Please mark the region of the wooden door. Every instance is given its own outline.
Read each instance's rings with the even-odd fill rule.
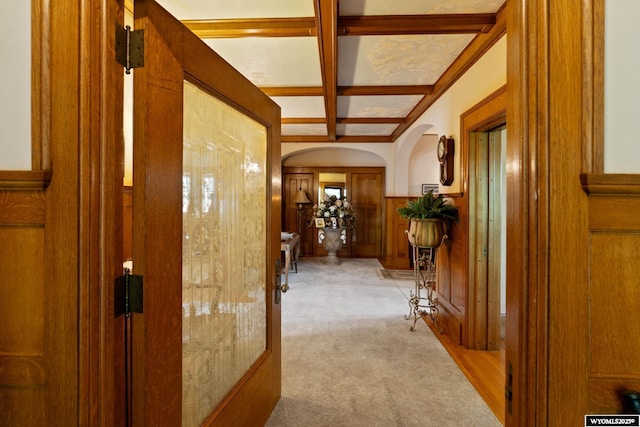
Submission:
[[[135,1],[135,28],[144,30],[145,66],[134,71],[134,163],[133,273],[144,276],[144,314],[133,314],[132,396],[133,426],[262,425],[280,397],[280,311],[275,266],[280,254],[280,112],[278,106],[231,67],[154,1]]]
[[[382,173],[372,172],[353,172],[350,176],[350,192],[348,198],[355,208],[357,221],[357,227],[351,231],[351,257],[382,257],[383,215],[383,191],[384,182]]]
[[[501,287],[501,206],[502,170],[500,129],[494,129],[486,131],[474,132],[469,133],[469,177],[468,190],[470,207],[469,228],[469,289],[468,318],[469,322],[467,342],[469,348],[480,350],[499,350],[501,345],[500,309]]]

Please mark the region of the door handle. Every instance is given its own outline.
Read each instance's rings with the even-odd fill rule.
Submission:
[[[288,283],[282,284],[282,271],[281,260],[277,259],[275,263],[275,276],[276,274],[275,283],[275,289],[276,293],[275,298],[275,303],[280,305],[281,299],[281,294],[286,293],[289,288]]]

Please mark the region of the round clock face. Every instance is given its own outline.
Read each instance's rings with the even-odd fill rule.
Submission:
[[[437,151],[438,159],[443,160],[445,156],[445,144],[443,140],[442,139],[438,142]]]

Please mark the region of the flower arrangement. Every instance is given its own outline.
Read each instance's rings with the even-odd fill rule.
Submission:
[[[325,194],[322,202],[313,206],[314,218],[318,225],[318,219],[323,219],[325,227],[330,227],[335,228],[339,227],[344,228],[353,228],[355,225],[355,216],[354,211],[351,205],[346,199],[342,200],[333,195],[329,196]]]

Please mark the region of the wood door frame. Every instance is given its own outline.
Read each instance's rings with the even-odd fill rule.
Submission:
[[[505,423],[506,427],[548,425],[549,369],[548,363],[549,327],[548,287],[549,259],[548,237],[549,233],[549,153],[548,148],[551,91],[549,86],[551,57],[556,57],[568,69],[567,49],[558,49],[553,54],[549,47],[550,13],[548,0],[536,1],[512,1],[507,8],[507,80],[509,85],[507,111],[509,131],[507,138],[507,280],[507,318],[505,343],[507,380],[506,391],[511,397],[506,403]],[[574,11],[582,9],[576,3],[570,4],[564,3],[556,7],[570,9],[555,24],[565,37],[560,37],[559,44],[570,38],[582,36],[579,31],[568,32],[565,28],[581,28],[581,14]],[[574,383],[566,395],[580,393],[581,384]],[[565,87],[557,86],[557,96],[566,98]],[[581,55],[580,49],[575,49],[570,55]],[[576,119],[577,126],[585,124]]]
[[[44,258],[47,285],[45,291],[45,332],[43,346],[45,382],[42,414],[34,405],[34,416],[62,425],[115,425],[122,420],[117,381],[120,367],[115,363],[115,355],[119,351],[118,324],[113,315],[113,285],[115,277],[122,274],[122,218],[115,213],[122,211],[123,144],[122,131],[122,101],[123,83],[122,68],[115,60],[115,22],[123,22],[123,0],[89,1],[81,7],[79,2],[63,0],[52,3],[42,0],[33,0],[32,4],[32,168],[52,177],[46,192],[45,254],[55,254]]]
[[[469,214],[467,253],[468,268],[467,275],[467,309],[465,314],[466,336],[467,348],[486,349],[487,335],[487,293],[495,293],[496,289],[487,290],[485,286],[475,280],[477,272],[475,260],[475,248],[479,245],[488,245],[488,235],[484,233],[483,242],[477,242],[472,239],[472,232],[475,237],[475,223],[471,223],[472,213],[471,206],[476,206],[477,200],[471,200],[470,190],[474,187],[470,173],[473,169],[471,163],[475,161],[475,148],[478,143],[477,136],[506,123],[507,111],[507,86],[503,86],[461,115],[461,145],[462,149],[461,160],[462,190],[466,201]],[[499,294],[499,283],[497,291]]]

